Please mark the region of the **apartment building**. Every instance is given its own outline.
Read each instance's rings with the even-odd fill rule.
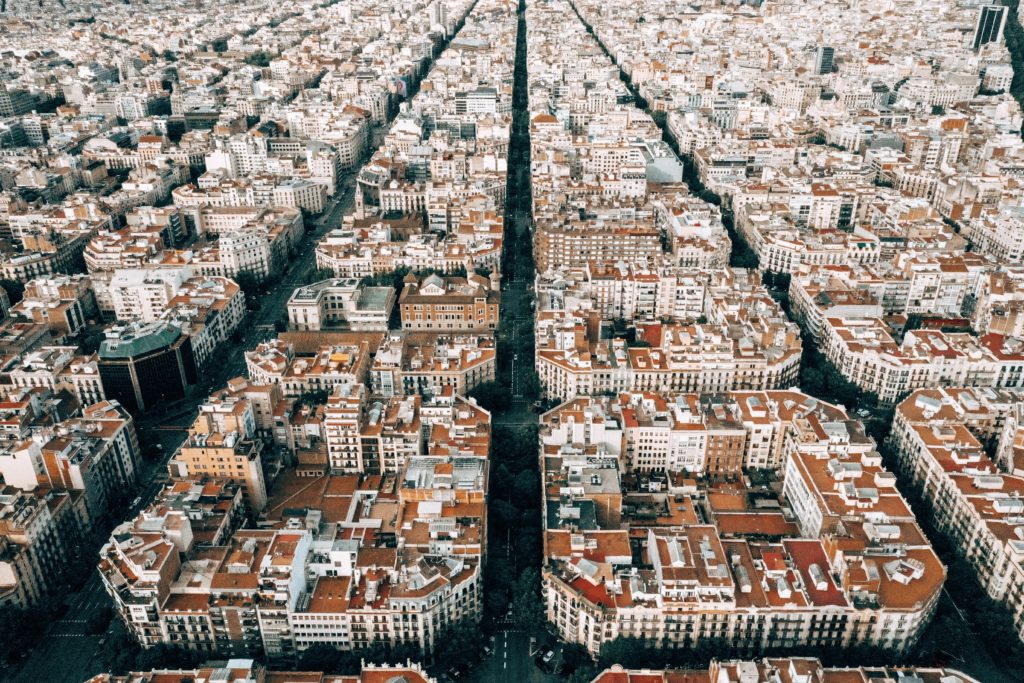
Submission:
[[[146,648],[165,641],[184,647],[187,633],[199,631],[200,623],[212,626],[208,613],[204,621],[198,614],[192,619],[172,609],[177,596],[188,596],[188,582],[176,583],[183,566],[182,555],[201,544],[214,548],[223,547],[244,517],[242,490],[238,483],[208,478],[198,478],[194,481],[175,481],[160,492],[152,504],[135,518],[119,525],[109,541],[100,551],[99,572],[117,613],[128,631]],[[226,590],[222,605],[232,613],[226,625],[222,619],[217,632],[207,629],[207,648],[218,640],[227,641],[225,650],[239,654],[259,644],[257,639],[246,638],[246,629],[255,623],[253,602],[246,609],[243,600],[235,600],[231,590]],[[162,610],[169,602],[174,618],[162,619]]]
[[[131,672],[125,675],[99,674],[89,679],[85,683],[159,683],[170,676],[177,681],[184,679],[207,681],[217,680],[226,683],[285,683],[299,679],[306,683],[374,683],[399,680],[408,683],[437,683],[436,679],[428,675],[421,665],[414,663],[388,665],[364,664],[358,674],[342,676],[317,672],[304,672],[267,670],[265,666],[256,660],[236,657],[216,664],[193,669],[186,669]]]
[[[1024,488],[1020,456],[1020,415],[1024,397],[1019,391],[951,387],[918,389],[898,405],[888,445],[901,472],[924,505],[937,531],[946,535],[955,549],[970,565],[983,589],[992,599],[1006,606],[1019,636],[1024,639],[1024,540],[1018,531]]]
[[[655,225],[662,230],[669,241],[671,262],[677,266],[687,268],[723,268],[729,264],[729,254],[732,249],[732,242],[723,222],[721,209],[678,190],[676,185],[669,185],[651,197]]]
[[[10,386],[9,396],[23,389],[46,388],[56,393],[65,389],[78,399],[80,405],[85,406],[101,401],[105,398],[105,391],[99,374],[96,354],[84,356],[77,353],[77,346],[38,346],[31,351],[9,357],[0,371],[0,375]]]
[[[878,263],[881,252],[881,242],[875,234],[861,227],[849,232],[832,227],[814,228],[790,215],[789,207],[783,204],[761,204],[751,203],[743,206],[737,215],[737,226],[750,246],[758,256],[760,269],[774,272],[793,273],[822,266]]]
[[[888,295],[892,288],[863,287],[851,282],[838,270],[830,270],[792,279],[790,287],[793,316],[805,323],[818,342],[823,353],[845,377],[862,389],[876,394],[881,402],[892,404],[914,389],[938,385],[945,386],[1020,387],[1024,347],[1017,338],[994,333],[978,337],[968,333],[946,333],[936,329],[906,330],[898,342],[897,334],[881,317],[892,300]],[[949,297],[947,311],[957,310],[958,290],[969,288],[965,281],[961,288],[937,284],[934,291]],[[909,303],[897,304],[907,311]]]
[[[782,466],[785,455],[785,438],[788,424],[813,406],[806,396],[796,391],[731,392],[711,394],[665,394],[651,391],[620,394],[612,411],[621,415],[624,442],[623,463],[632,471],[651,473],[687,472],[696,475],[733,479],[748,469],[777,470]]]
[[[80,264],[90,233],[76,230],[66,230],[55,234],[53,240],[41,234],[26,235],[22,240],[24,246],[22,250],[0,252],[0,275],[5,279],[26,282],[35,278],[45,277],[57,274],[68,274],[82,271]]]
[[[256,656],[287,662],[314,644],[327,642],[342,650],[365,648],[378,641],[415,644],[430,653],[450,622],[479,619],[482,613],[482,565],[486,532],[486,501],[490,416],[471,404],[451,397],[430,404],[427,430],[418,420],[392,423],[392,410],[410,406],[418,414],[419,397],[394,398],[387,409],[367,416],[359,442],[376,437],[379,450],[401,427],[420,438],[429,433],[430,455],[418,450],[378,471],[338,475],[282,473],[263,511],[261,529],[240,527],[247,484],[229,475],[172,482],[140,516],[121,525],[101,552],[100,571],[122,621],[145,648],[164,642],[209,655]],[[200,418],[222,430],[252,415],[238,408],[242,401],[222,400],[217,411],[205,409]],[[188,451],[198,448],[192,433],[176,460],[192,462]]]
[[[361,443],[359,436],[368,400],[368,392],[364,384],[343,384],[336,387],[328,398],[323,417],[323,430],[327,453],[327,464],[331,471],[350,472],[364,471]]]
[[[192,268],[155,268],[121,269],[115,271],[109,286],[115,318],[125,322],[143,321],[141,322],[156,322],[167,309],[169,303],[186,281],[193,277]]]
[[[188,437],[169,464],[169,469],[178,476],[184,478],[209,476],[237,482],[242,486],[244,500],[251,513],[258,514],[267,504],[267,493],[263,467],[264,441],[257,436],[256,418],[252,403],[241,395],[219,396],[201,405],[198,415],[188,431]]]
[[[86,326],[87,321],[96,317],[97,309],[91,281],[87,275],[59,275],[48,278],[37,278],[26,283],[22,299],[10,309],[10,313],[34,322],[47,325],[54,337],[59,338],[78,335]]]
[[[994,294],[997,299],[987,299],[985,290],[996,277],[998,289],[1006,286],[1008,275],[995,275],[995,264],[987,258],[971,254],[957,255],[932,255],[910,251],[901,253],[889,267],[839,266],[824,267],[796,275],[791,280],[790,295],[795,313],[816,337],[820,337],[829,318],[879,318],[895,314],[936,318],[958,318],[971,312],[991,318],[991,313],[984,313],[995,301],[1012,299],[1012,292]]]
[[[673,681],[690,679],[714,681],[718,683],[771,683],[775,681],[791,681],[795,683],[839,683],[881,680],[902,682],[935,680],[945,683],[979,683],[976,679],[958,670],[947,668],[887,666],[826,667],[818,659],[793,657],[781,658],[767,657],[763,659],[745,660],[713,660],[705,670],[679,669],[675,670],[625,669],[617,664],[597,675],[591,683],[669,683]]]
[[[431,270],[446,273],[464,269],[468,272],[482,267],[500,271],[500,257],[503,238],[503,217],[492,207],[481,207],[474,197],[466,197],[460,207],[449,206],[444,198],[437,200],[443,204],[445,218],[444,227],[426,233],[423,218],[417,215],[396,217],[390,216],[385,219],[345,217],[342,228],[328,232],[315,249],[318,267],[331,270],[337,278],[362,277],[385,274],[401,267],[408,268],[412,271]]]
[[[711,275],[719,271],[676,266],[665,266],[656,269],[619,262],[613,264],[590,263],[584,268],[557,268],[537,276],[534,285],[537,299],[536,311],[598,311],[604,320],[651,320],[669,318],[695,322],[704,312],[706,291]]]
[[[398,394],[389,397],[371,396],[365,384],[339,385],[323,407],[320,436],[324,444],[326,462],[320,463],[335,473],[364,472],[378,474],[398,472],[414,456],[431,454],[487,456],[490,414],[472,401],[456,395],[449,385],[434,395]]]
[[[708,466],[730,450],[738,450],[732,468],[743,466],[744,442],[775,442],[780,454],[776,472],[764,483],[715,483],[684,478],[684,470],[644,473],[629,462],[643,466],[647,453],[662,453],[671,441],[679,454],[700,444],[684,435],[667,437],[658,408],[678,407],[674,429],[689,430],[684,406],[697,415],[705,397],[660,398],[641,396],[619,403],[581,397],[542,415],[540,437],[545,545],[543,588],[547,618],[560,637],[597,652],[604,642],[622,636],[635,636],[671,648],[720,643],[751,652],[773,647],[848,647],[861,644],[902,653],[912,647],[929,622],[939,598],[946,571],[925,538],[861,424],[839,409],[793,391],[733,395],[750,412],[734,415],[734,425],[722,424],[715,405],[705,407],[706,440],[726,438],[725,428],[733,429],[732,444],[721,444],[716,454],[705,445]],[[769,410],[779,417],[770,425]]]
[[[268,206],[254,206],[243,204],[223,203],[210,206],[204,204],[183,208],[182,212],[197,234],[215,240],[184,251],[164,251],[151,260],[155,263],[171,265],[176,259],[191,262],[193,269],[202,274],[235,277],[244,274],[260,283],[282,271],[287,265],[304,233],[304,216],[298,208],[278,205]]]
[[[695,319],[701,315],[703,306],[703,289],[706,279],[706,272],[670,267],[657,270],[649,269],[620,261],[614,264],[589,263],[585,268],[586,280],[582,287],[588,289],[595,306],[605,319],[646,320],[658,319],[666,317]]]
[[[91,274],[113,271],[124,268],[128,269],[139,268],[163,249],[165,244],[159,232],[151,230],[139,230],[129,226],[115,232],[97,234],[91,239],[85,249],[83,255],[87,270]]]
[[[171,193],[175,207],[183,209],[206,207],[248,206],[255,207],[283,207],[303,210],[314,214],[322,212],[327,202],[327,187],[314,181],[295,177],[280,177],[267,174],[256,174],[250,177],[226,179],[217,174],[208,172],[199,178],[197,184],[186,184],[175,188]]]
[[[248,376],[252,381],[262,384],[280,384],[284,396],[297,397],[313,392],[332,392],[336,386],[364,382],[369,368],[369,342],[365,340],[356,343],[323,345],[311,354],[296,354],[293,345],[280,339],[260,343],[254,350],[245,353]]]
[[[376,352],[370,371],[370,382],[375,394],[388,397],[398,394],[418,394],[428,397],[439,396],[449,389],[456,395],[465,395],[479,384],[495,380],[496,352],[494,338],[490,336],[452,335],[436,335],[425,333],[406,333],[387,337]]]
[[[1024,258],[1024,250],[1021,246],[1021,241],[1024,236],[1024,211],[1019,205],[1001,210],[997,213],[987,212],[971,220],[965,221],[965,235],[976,247],[979,252],[991,256],[1001,263],[1020,264]]]
[[[662,252],[661,233],[651,216],[645,220],[636,216],[635,212],[608,210],[589,215],[567,209],[561,212],[535,214],[534,252],[538,272],[543,273],[554,267],[584,267],[591,263],[641,262],[654,263]]]
[[[79,491],[84,492],[84,501],[89,519],[98,519],[108,511],[125,502],[126,493],[137,485],[142,456],[133,417],[115,401],[101,401],[84,408],[81,416],[63,421],[55,428],[37,431],[36,436],[41,445],[21,450],[15,453],[15,461],[21,456],[30,455],[33,462],[20,464],[24,467],[28,465],[42,472],[46,485],[56,490]],[[13,483],[13,477],[5,480]],[[8,469],[5,463],[0,468]]]
[[[632,346],[623,338],[602,339],[600,316],[544,311],[537,316],[536,369],[546,396],[567,399],[578,395],[637,390],[690,391],[700,392],[786,388],[796,383],[801,351],[799,333],[791,323],[768,317],[739,321],[735,324],[715,323],[698,324],[656,323],[638,325],[636,334],[645,344]]]
[[[1024,336],[1024,316],[1022,310],[1024,269],[1012,266],[1003,266],[997,271],[991,271],[982,275],[971,293],[973,298],[972,326],[982,334],[991,333],[1016,337]]]
[[[26,490],[14,485],[5,485],[0,490],[0,605],[16,608],[25,608],[37,605],[60,589],[72,557],[69,547],[85,538],[88,527],[88,516],[84,509],[84,498],[81,492],[51,490],[33,486]]]
[[[227,343],[240,327],[246,313],[245,294],[233,280],[213,276],[193,278],[184,282],[167,304],[162,318],[171,321],[188,330],[198,365],[205,367],[212,355],[221,344]]]

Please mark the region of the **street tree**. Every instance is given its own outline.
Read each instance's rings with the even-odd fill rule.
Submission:
[[[523,570],[518,579],[514,588],[513,607],[513,617],[518,627],[529,633],[539,633],[543,628],[545,621],[545,616],[543,610],[543,602],[540,591],[540,576],[537,568],[532,566]]]

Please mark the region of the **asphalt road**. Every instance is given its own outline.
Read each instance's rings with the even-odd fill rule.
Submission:
[[[502,304],[503,314],[508,322],[504,329],[509,336],[507,342],[514,349],[518,348],[517,340],[521,334],[530,334],[534,323],[532,313],[528,309],[529,288],[533,286],[533,275],[526,260],[518,258],[522,241],[530,239],[528,217],[517,216],[511,220],[516,244],[510,247],[509,256],[505,265],[506,275],[503,285]],[[514,353],[511,363],[510,379],[511,391],[514,401],[522,399],[522,383],[524,375],[534,367],[534,360],[532,352],[519,351]]]
[[[341,217],[351,207],[354,194],[355,174],[348,174],[339,181],[339,190],[327,205],[321,216],[313,221],[314,230],[306,232],[289,264],[288,268],[266,294],[259,297],[260,307],[249,315],[246,329],[258,330],[274,323],[286,314],[286,302],[297,287],[306,284],[307,275],[315,268],[315,246],[328,231],[340,226]],[[244,357],[241,366],[244,368]]]
[[[524,381],[535,365],[533,344],[521,344],[522,337],[531,335],[534,324],[530,293],[534,283],[535,273],[532,261],[529,256],[532,252],[532,219],[530,210],[522,211],[519,205],[532,195],[530,189],[531,181],[528,97],[523,97],[528,91],[528,80],[526,72],[526,29],[524,6],[520,4],[517,20],[516,62],[513,83],[513,106],[508,171],[509,179],[504,252],[502,262],[502,326],[503,338],[499,340],[499,352],[511,353],[508,379],[513,406],[509,413],[520,413],[526,406]],[[496,416],[508,419],[511,415]]]
[[[502,681],[521,683],[546,683],[560,680],[559,677],[545,674],[536,665],[530,653],[530,638],[525,632],[511,631],[498,631],[490,648],[494,651],[467,674],[463,680],[474,683],[491,683]]]
[[[98,574],[94,574],[82,589],[69,602],[69,608],[65,617],[52,625],[43,642],[33,650],[32,656],[23,664],[12,680],[36,683],[48,682],[55,683],[80,683],[100,670],[99,643],[102,636],[88,635],[84,631],[89,617],[110,602],[102,586]]]

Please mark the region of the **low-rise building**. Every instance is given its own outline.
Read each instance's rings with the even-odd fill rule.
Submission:
[[[473,274],[465,278],[432,274],[421,279],[411,274],[406,277],[399,301],[402,325],[404,330],[443,333],[469,332],[474,333],[493,331],[498,328],[501,294],[496,275],[489,278]]]
[[[390,287],[362,286],[356,278],[333,278],[297,288],[287,302],[289,326],[293,329],[303,331],[316,331],[326,329],[347,329],[357,331],[386,331],[396,300],[394,289]]]

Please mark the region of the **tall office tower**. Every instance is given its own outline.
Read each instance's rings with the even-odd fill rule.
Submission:
[[[1008,15],[1008,7],[1000,5],[987,5],[979,8],[978,18],[974,32],[973,47],[977,52],[985,44],[1001,41]]]
[[[818,46],[815,68],[815,72],[820,75],[828,74],[832,72],[833,68],[835,51],[833,47],[827,46]]]
[[[4,85],[0,85],[0,117],[17,116],[28,113],[33,110],[35,104],[34,100],[28,92],[16,89],[9,89]]]
[[[437,25],[446,26],[448,9],[445,3],[438,0],[429,7],[429,13],[431,25]]]

